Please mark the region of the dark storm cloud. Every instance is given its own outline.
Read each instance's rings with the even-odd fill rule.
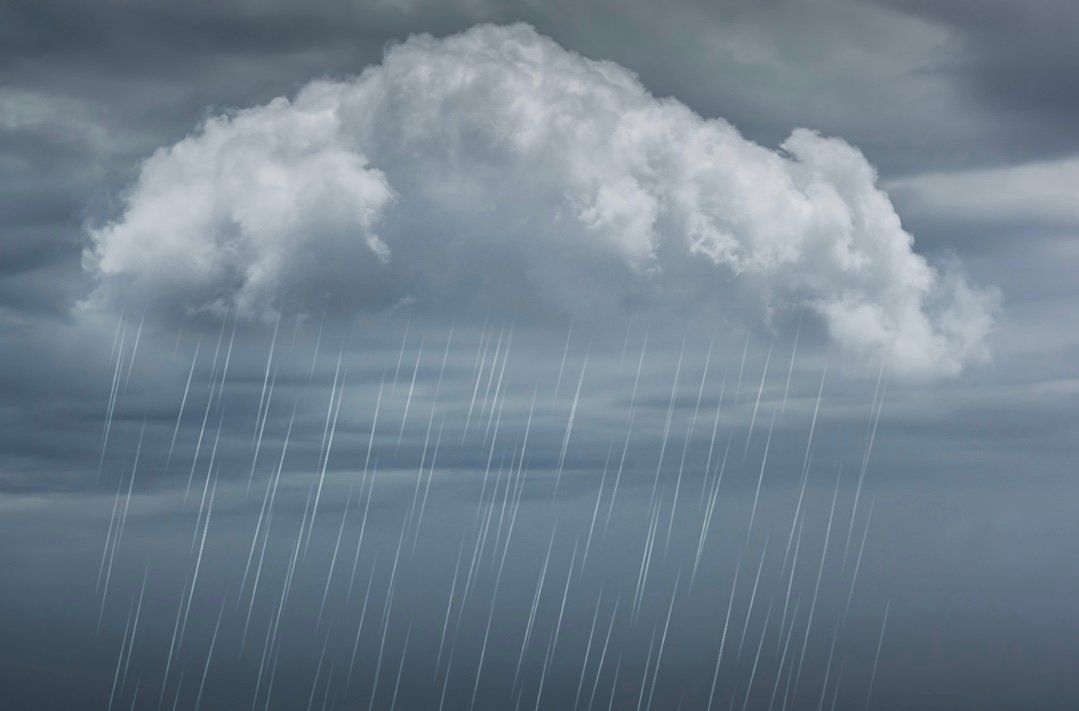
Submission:
[[[947,27],[961,44],[962,51],[941,69],[953,75],[983,107],[1002,116],[1011,126],[1012,153],[1005,148],[999,159],[1003,161],[1018,155],[1056,157],[1062,152],[1074,152],[1078,147],[1073,126],[1079,117],[1079,82],[1073,70],[1079,60],[1079,52],[1074,41],[1074,29],[1079,20],[1079,12],[1074,3],[1063,1],[1040,2],[1026,8],[1006,2],[973,2],[962,0],[951,2],[924,2],[920,0],[891,0],[892,6]]]

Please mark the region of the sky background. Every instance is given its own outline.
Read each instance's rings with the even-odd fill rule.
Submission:
[[[14,708],[565,708],[1063,708],[1078,690],[1072,669],[1079,656],[1074,462],[1079,394],[1075,329],[1079,164],[1078,9],[1069,2],[891,2],[257,3],[51,2],[0,3],[0,641],[0,687]],[[843,261],[843,244],[854,245],[861,267]]]

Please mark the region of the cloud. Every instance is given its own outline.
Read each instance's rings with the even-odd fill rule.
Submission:
[[[934,267],[918,254],[865,157],[844,141],[797,128],[777,151],[746,140],[725,120],[703,118],[675,99],[653,97],[629,70],[564,50],[526,25],[482,26],[442,39],[420,34],[387,50],[383,62],[346,81],[313,80],[296,97],[209,118],[194,134],[146,159],[115,220],[91,229],[83,264],[98,280],[91,303],[134,301],[165,312],[226,312],[264,319],[282,310],[334,308],[350,312],[384,310],[405,299],[461,313],[505,308],[520,314],[567,313],[590,320],[645,307],[755,321],[783,311],[807,309],[821,317],[835,342],[846,349],[889,349],[895,370],[946,375],[984,357],[997,296],[968,283],[954,264]]]
[[[1035,162],[997,168],[931,173],[889,182],[888,188],[913,209],[928,215],[957,219],[990,222],[1033,223],[1073,227],[1079,224],[1079,205],[1075,198],[1075,186],[1079,181],[1079,158],[1073,157],[1059,160]]]

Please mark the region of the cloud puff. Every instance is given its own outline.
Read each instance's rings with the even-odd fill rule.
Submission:
[[[94,301],[133,299],[162,310],[229,312],[262,318],[284,309],[381,310],[407,298],[457,311],[509,308],[518,313],[569,313],[588,319],[646,307],[723,309],[757,319],[783,309],[810,309],[823,319],[833,339],[846,348],[890,348],[893,367],[916,373],[955,373],[968,361],[983,358],[996,296],[971,286],[954,267],[932,267],[916,253],[870,163],[850,144],[798,128],[776,152],[747,140],[722,119],[704,119],[676,100],[654,98],[631,72],[615,64],[582,58],[525,26],[483,26],[441,40],[421,34],[387,50],[383,62],[346,81],[313,81],[294,97],[208,119],[194,134],[147,159],[116,220],[92,230],[83,263],[99,279]]]

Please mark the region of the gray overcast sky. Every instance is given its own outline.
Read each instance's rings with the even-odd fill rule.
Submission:
[[[592,620],[624,654],[626,675],[656,674],[651,687],[621,686],[613,667],[587,672],[602,703],[704,708],[716,678],[721,699],[763,709],[790,673],[783,640],[809,650],[806,688],[787,692],[795,707],[862,707],[874,677],[873,708],[1059,708],[1079,690],[1069,669],[1078,652],[1075,450],[1079,435],[1079,207],[1079,5],[1058,0],[1021,4],[992,0],[623,2],[380,2],[0,0],[0,570],[0,677],[19,708],[108,707],[110,692],[131,707],[157,708],[159,694],[185,708],[246,708],[269,693],[257,670],[267,657],[281,676],[281,709],[309,699],[389,705],[395,678],[408,678],[400,707],[532,702],[551,670],[545,705],[572,707]],[[439,645],[460,546],[467,562],[488,510],[496,530],[456,611],[462,670],[452,677]],[[722,534],[688,590],[719,452],[728,443],[732,476],[717,488]],[[586,568],[571,574],[611,484],[603,470],[613,459],[625,465],[628,487]],[[795,521],[804,526],[809,557],[828,553],[818,619],[809,615],[818,557],[797,578],[788,562]],[[733,572],[744,557],[734,623],[739,659],[712,676]],[[280,642],[267,644],[282,583],[302,569]],[[666,540],[653,599],[643,594],[641,552]],[[260,599],[243,569],[262,545],[273,590]],[[144,573],[154,607],[134,643],[127,640]],[[354,594],[371,580],[377,615],[360,637]],[[653,673],[653,631],[672,617],[672,644]],[[498,508],[518,497],[522,533],[507,539]],[[200,532],[208,531],[207,567],[197,587],[190,576]],[[552,609],[532,600],[549,549]],[[414,522],[426,465],[431,471],[429,524]],[[186,602],[193,631],[176,652],[169,640]],[[842,265],[843,234],[868,266],[856,277]],[[146,660],[121,679],[116,663],[134,648]],[[570,633],[555,632],[565,582],[569,604]],[[390,565],[411,545],[397,598]],[[364,495],[371,455],[387,482]],[[307,517],[319,479],[328,487],[315,524]],[[224,650],[205,660],[220,609]],[[890,616],[879,671],[873,665],[885,608]],[[262,498],[282,461],[281,501]],[[850,578],[863,530],[866,567]],[[532,614],[543,635],[520,647]],[[805,509],[796,504],[802,472],[809,471]],[[830,539],[827,521],[834,490],[839,503]],[[762,600],[749,603],[758,562]],[[333,456],[323,455],[335,406]],[[510,685],[518,653],[528,672]],[[344,686],[350,660],[365,671]],[[910,286],[930,268],[933,288]],[[252,459],[253,433],[267,448]],[[214,527],[204,505],[214,491]],[[261,529],[265,509],[279,529]]]

